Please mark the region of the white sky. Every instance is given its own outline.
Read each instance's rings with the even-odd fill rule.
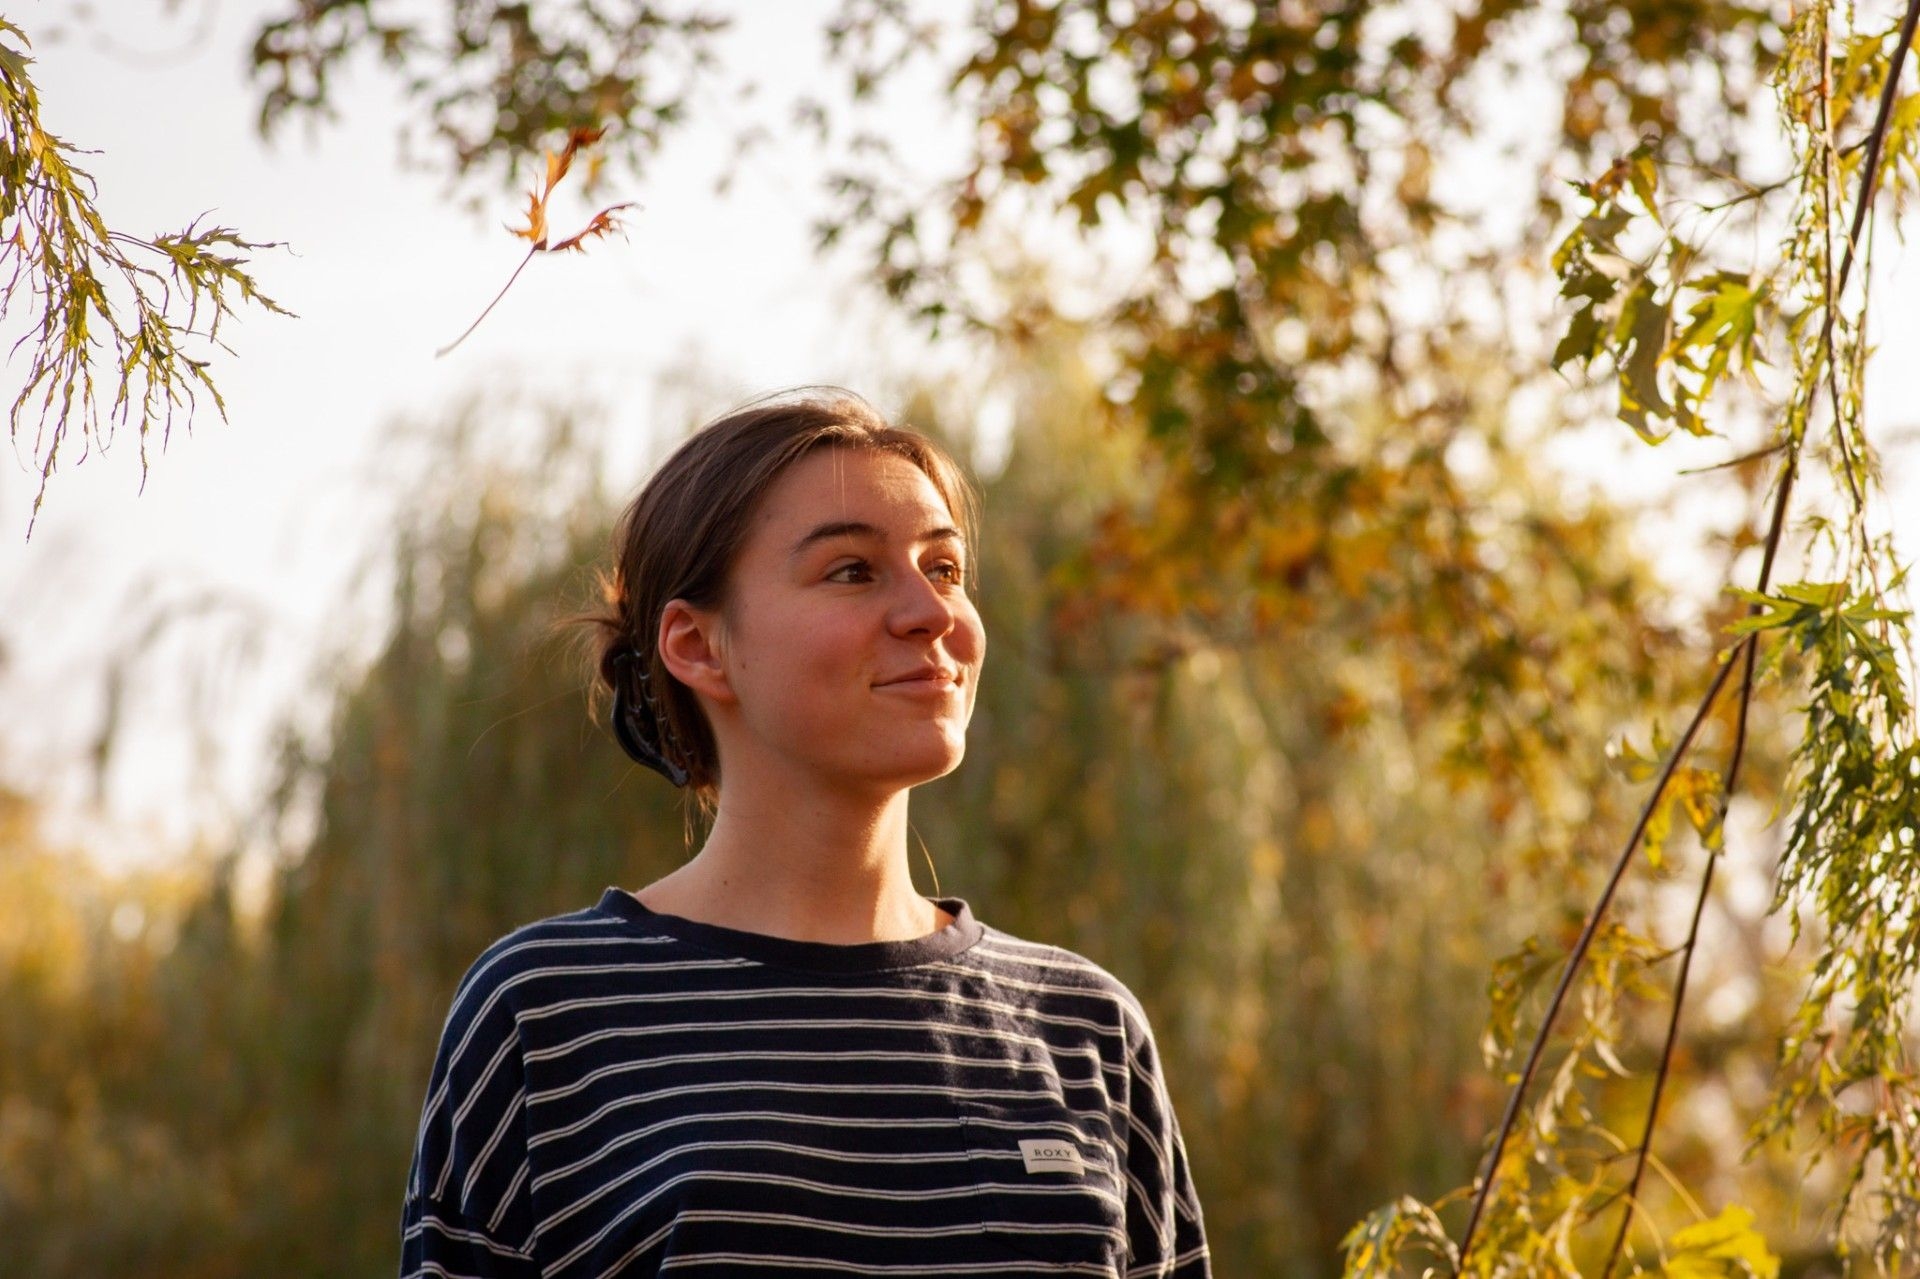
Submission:
[[[531,263],[507,298],[457,351],[437,362],[432,353],[459,333],[507,278],[525,246],[502,229],[518,205],[506,190],[478,216],[431,177],[396,166],[397,95],[371,73],[344,82],[342,120],[312,133],[296,127],[269,149],[256,138],[243,64],[256,5],[224,4],[185,56],[144,57],[102,49],[95,33],[36,44],[35,76],[52,131],[101,154],[86,157],[109,225],[146,234],[174,229],[204,210],[253,239],[290,243],[256,259],[261,286],[300,318],[245,313],[223,331],[236,353],[214,365],[229,411],[226,425],[209,408],[154,461],[141,495],[137,441],[127,429],[107,451],[57,472],[30,544],[23,541],[35,475],[22,464],[0,468],[0,705],[0,776],[55,795],[74,832],[115,861],[173,845],[244,795],[266,723],[298,690],[310,660],[353,625],[335,616],[383,506],[374,447],[397,418],[427,416],[478,388],[584,393],[615,407],[613,456],[633,459],[633,484],[652,432],[683,425],[650,416],[656,378],[696,356],[720,385],[707,413],[753,393],[807,381],[871,386],[875,369],[931,359],[908,325],[858,294],[851,257],[824,263],[812,253],[807,215],[819,207],[816,179],[798,146],[760,148],[724,201],[711,193],[732,133],[758,115],[777,122],[807,73],[828,3],[759,5],[726,46],[730,71],[763,82],[750,104],[703,92],[692,113],[706,124],[676,136],[640,191],[610,190],[603,201],[638,198],[628,239]],[[204,768],[181,721],[191,708],[177,651],[134,665],[125,750],[110,773],[105,819],[87,818],[79,769],[104,707],[99,677],[106,655],[141,642],[126,632],[133,600],[186,599],[209,591],[251,603],[270,620],[258,666],[237,664],[216,703],[231,709],[212,793],[180,801]],[[192,22],[102,22],[120,49],[180,51]],[[14,17],[34,36],[71,15],[71,5],[41,3]],[[930,94],[915,121],[910,102],[900,121],[931,146],[943,136]],[[556,229],[591,212],[570,179],[553,202]]]
[[[342,86],[343,119],[310,135],[296,127],[269,149],[257,141],[243,61],[258,5],[213,3],[213,27],[182,53],[192,23],[149,18],[104,20],[122,49],[175,51],[158,59],[102,50],[88,34],[49,44],[39,34],[66,21],[73,5],[39,0],[10,15],[37,40],[35,74],[52,131],[101,154],[87,157],[109,225],[146,234],[178,228],[203,209],[252,238],[292,244],[257,261],[262,286],[301,318],[245,314],[224,331],[236,354],[215,364],[230,422],[206,411],[154,461],[142,495],[135,437],[56,475],[31,543],[22,543],[36,476],[22,464],[0,467],[0,777],[53,799],[56,832],[84,842],[111,863],[147,861],[232,818],[246,802],[266,726],[301,695],[312,661],[379,620],[340,616],[351,570],[370,552],[387,496],[374,446],[400,417],[423,417],[479,388],[586,391],[615,408],[617,490],[631,490],[651,432],[683,425],[651,415],[657,377],[696,353],[722,389],[704,413],[763,390],[809,381],[871,386],[878,370],[954,363],[856,288],[857,262],[813,256],[807,224],[821,203],[809,153],[800,144],[762,148],[724,200],[710,191],[733,130],[757,116],[777,125],[790,98],[819,73],[824,0],[753,4],[725,48],[730,71],[762,83],[751,104],[705,92],[641,189],[607,194],[642,201],[627,242],[605,241],[587,255],[535,261],[482,327],[446,360],[432,358],[496,292],[521,253],[500,225],[517,211],[505,191],[481,217],[447,196],[441,180],[395,167],[398,98],[374,75],[351,75]],[[155,652],[130,666],[129,725],[101,809],[87,803],[82,762],[103,710],[100,677],[109,653],[139,649],[133,601],[189,601],[208,592],[267,619],[259,654]],[[1904,355],[1920,336],[1920,287],[1885,236],[1873,417],[1891,428],[1920,420],[1920,363]],[[1624,494],[1662,492],[1675,467],[1720,459],[1726,447],[1614,448],[1593,445],[1590,463]],[[965,132],[926,85],[898,98],[889,122],[931,168],[958,156]],[[218,756],[198,759],[184,719],[209,700],[216,709]],[[556,203],[556,228],[588,212],[569,183]],[[181,671],[211,671],[216,687],[196,702]],[[1888,458],[1889,474],[1911,473],[1910,448]],[[1914,544],[1920,525],[1904,512],[1903,548]],[[239,634],[216,624],[201,637]]]

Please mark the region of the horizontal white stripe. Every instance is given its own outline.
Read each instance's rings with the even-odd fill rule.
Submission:
[[[1014,1273],[1031,1274],[1035,1267],[1035,1262],[978,1262],[959,1264],[948,1262],[902,1265],[875,1265],[766,1254],[705,1253],[697,1255],[672,1257],[663,1262],[661,1270],[682,1268],[705,1264],[749,1264],[807,1270],[831,1270],[840,1272],[885,1275],[934,1275]],[[1110,1276],[1114,1274],[1112,1267],[1096,1263],[1055,1262],[1045,1263],[1050,1272]]]
[[[825,1195],[907,1202],[922,1202],[979,1195],[984,1187],[977,1185],[923,1191],[864,1187],[855,1188],[784,1175],[731,1173],[708,1170],[690,1170],[649,1187],[646,1195],[628,1204],[594,1234],[564,1256],[542,1268],[543,1276],[552,1276],[592,1250],[627,1219],[642,1212],[665,1193],[687,1180],[722,1181],[758,1185],[780,1185],[809,1190]],[[1052,1182],[1046,1186],[1024,1187],[995,1186],[997,1192],[1060,1194],[1093,1192],[1113,1202],[1113,1197],[1095,1187]],[[658,1158],[618,1179],[622,1182],[660,1162]],[[578,1209],[578,1204],[549,1220],[549,1224]]]
[[[750,1081],[719,1081],[677,1087],[615,1098],[588,1115],[561,1129],[554,1129],[534,1135],[529,1144],[534,1147],[575,1134],[615,1110],[658,1100],[716,1092],[767,1091],[809,1094],[846,1093],[868,1096],[877,1094],[950,1097],[963,1096],[1031,1101],[1034,1095],[1031,1091],[978,1089],[959,1094],[938,1086],[904,1085],[865,1083],[838,1085],[791,1082]]]
[[[437,1276],[441,1279],[490,1279],[486,1275],[468,1275],[464,1273],[449,1270],[438,1262],[430,1261],[423,1261],[418,1269],[412,1271],[405,1279],[412,1279],[416,1276],[431,1275]]]
[[[1109,1000],[1122,1011],[1123,1024],[1126,1018],[1133,1018],[1143,1027],[1146,1021],[1144,1012],[1135,1000],[1127,1000],[1120,991],[1103,985],[1097,987],[1067,986],[1010,976],[994,968],[954,961],[936,961],[925,966],[924,970],[947,972],[974,979],[984,979],[995,984],[1038,993]],[[1127,1034],[1138,1038],[1136,1027],[1126,1026]]]
[[[532,1183],[535,1190],[590,1166],[620,1148],[690,1123],[717,1123],[746,1119],[811,1127],[934,1128],[956,1133],[960,1126],[955,1119],[823,1121],[812,1116],[764,1111],[706,1112],[674,1116],[621,1135],[573,1163],[539,1175]],[[818,1147],[768,1142],[769,1147],[800,1153],[820,1153],[822,1157],[852,1162],[888,1162],[911,1163],[955,1160],[953,1155],[931,1156],[920,1150],[895,1154],[824,1151]],[[1032,1133],[1053,1132],[1081,1144],[1087,1143],[1083,1133],[1066,1120],[1033,1120],[1022,1122],[1007,1121],[994,1126]],[[722,1141],[682,1145],[675,1149],[689,1149],[694,1145],[722,1147],[753,1143]],[[1105,1167],[1105,1160],[1095,1161]]]
[[[705,1121],[722,1122],[746,1120],[839,1128],[903,1128],[928,1127],[952,1130],[959,1124],[957,1116],[941,1115],[917,1118],[838,1118],[805,1111],[755,1110],[699,1111],[665,1118],[643,1128],[624,1134],[570,1165],[541,1174],[533,1183],[535,1189],[588,1165],[608,1151],[680,1124]],[[616,1100],[588,1117],[588,1122],[601,1116],[611,1107],[643,1103],[649,1097],[637,1095]],[[1005,1126],[1030,1126],[1027,1122],[1015,1123],[1008,1120]],[[1085,1117],[1086,1112],[1068,1107],[1077,1116]],[[1032,1094],[1022,1093],[1024,1099]]]
[[[460,1227],[444,1221],[423,1206],[416,1221],[402,1235],[403,1242],[430,1228],[444,1237],[465,1243],[478,1245],[495,1254],[521,1260],[531,1260],[529,1254],[498,1242],[479,1231]]]
[[[1127,1272],[1127,1279],[1137,1279],[1141,1276],[1168,1276],[1179,1268],[1208,1257],[1209,1253],[1208,1246],[1203,1243],[1170,1259],[1152,1261],[1131,1267]]]
[[[979,1235],[986,1226],[1003,1233],[1040,1235],[1087,1234],[1103,1237],[1110,1233],[1103,1227],[1079,1224],[995,1222],[964,1222],[946,1226],[914,1226],[892,1223],[882,1226],[858,1224],[786,1213],[734,1212],[720,1210],[683,1210],[677,1214],[676,1221],[703,1221],[790,1226],[814,1230],[822,1233],[877,1237],[940,1238]]]
[[[633,1060],[619,1060],[595,1069],[566,1085],[530,1092],[529,1102],[544,1105],[577,1093],[612,1075],[676,1065],[721,1063],[732,1061],[926,1061],[961,1067],[1031,1071],[1057,1076],[1058,1059],[1035,1060],[961,1056],[952,1053],[872,1050],[825,1051],[736,1049],[724,1051],[670,1054]],[[1126,1067],[1110,1065],[1091,1053],[1062,1051],[1059,1058],[1070,1061],[1090,1056],[1099,1070],[1125,1073]],[[1063,1084],[1086,1087],[1102,1086],[1098,1075],[1088,1079],[1062,1079]]]
[[[925,1018],[921,1019],[800,1017],[794,1018],[762,1018],[733,1021],[686,1021],[627,1027],[615,1027],[583,1034],[559,1044],[527,1052],[524,1059],[529,1064],[556,1060],[591,1045],[609,1040],[684,1034],[722,1035],[747,1032],[791,1030],[805,1032],[860,1029],[901,1032],[919,1035],[945,1031],[955,1037],[1011,1042],[1047,1054],[1059,1054],[1076,1050],[1050,1044],[1038,1036],[992,1027],[970,1026]],[[1099,1060],[1088,1045],[1087,1052]]]
[[[814,1180],[800,1175],[694,1169],[676,1176],[668,1185],[693,1177],[703,1180],[794,1185],[852,1197],[866,1196],[914,1200],[943,1199],[977,1193],[990,1187],[1004,1194],[1049,1198],[1065,1195],[1092,1194],[1108,1202],[1124,1217],[1125,1203],[1092,1181],[1073,1182],[1051,1181],[1030,1183],[968,1181],[954,1187],[937,1187],[911,1191],[847,1186]],[[867,1163],[971,1163],[982,1158],[1001,1158],[1009,1162],[1023,1158],[1019,1152],[955,1152],[937,1155],[864,1156],[775,1142],[732,1141],[724,1142],[691,1142],[671,1147],[540,1221],[539,1231],[548,1232],[620,1186],[687,1152],[724,1149],[769,1149],[836,1162]],[[649,1200],[659,1191],[649,1190]]]
[[[577,927],[598,926],[609,929],[607,936],[532,937],[513,942],[511,935],[505,940],[508,944],[466,973],[457,988],[452,1003],[457,1005],[464,994],[497,965],[517,955],[530,951],[558,947],[634,944],[646,946],[658,945],[669,939],[649,936],[637,937],[617,926],[619,921],[599,919],[569,921],[556,919],[544,923]]]
[[[764,999],[895,1000],[921,1007],[935,1001],[948,1007],[976,1009],[1015,1019],[1085,1030],[1100,1036],[1114,1036],[1125,1046],[1126,1029],[1074,1015],[1042,1012],[1036,1008],[987,999],[973,998],[951,992],[880,986],[876,987],[784,987],[731,991],[673,991],[587,997],[521,1010],[516,1019],[522,1024],[558,1014],[592,1008],[685,1002],[708,1004],[726,1001],[751,1001]],[[1096,998],[1102,992],[1080,992]]]

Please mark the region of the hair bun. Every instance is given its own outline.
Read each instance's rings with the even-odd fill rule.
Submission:
[[[630,758],[662,774],[676,787],[688,785],[688,770],[668,759],[660,748],[648,741],[648,724],[652,725],[653,735],[665,744],[677,747],[678,743],[660,712],[660,708],[652,692],[649,674],[639,652],[630,645],[621,645],[607,657],[607,668],[612,672],[613,700],[610,718],[612,731],[618,743]],[[637,685],[638,697],[628,695],[629,683]]]

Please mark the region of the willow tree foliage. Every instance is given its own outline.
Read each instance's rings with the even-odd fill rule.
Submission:
[[[110,227],[97,209],[94,179],[75,162],[80,149],[48,130],[31,77],[28,36],[18,25],[0,18],[0,323],[16,357],[23,357],[19,388],[9,402],[9,435],[17,447],[24,429],[32,432],[30,455],[39,474],[27,530],[28,538],[71,431],[80,432],[83,452],[107,446],[116,427],[132,424],[138,436],[144,485],[150,436],[158,431],[163,449],[179,414],[189,417],[199,396],[207,395],[224,416],[225,407],[210,369],[222,320],[249,304],[286,315],[285,310],[261,291],[249,271],[251,254],[274,245],[246,240],[234,228],[193,221],[177,232],[140,237]]]

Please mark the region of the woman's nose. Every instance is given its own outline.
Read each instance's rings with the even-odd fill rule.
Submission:
[[[889,619],[891,628],[902,635],[924,631],[936,637],[944,635],[953,628],[955,621],[955,604],[939,585],[920,572],[916,570],[899,575],[904,585],[895,593]]]

